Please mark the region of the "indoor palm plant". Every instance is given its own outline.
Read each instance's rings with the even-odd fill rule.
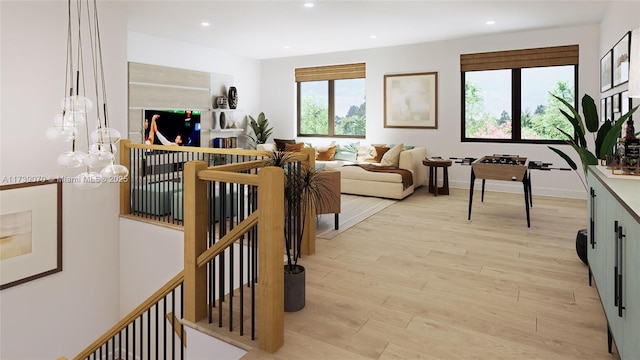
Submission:
[[[577,109],[565,100],[557,96],[552,95],[564,104],[570,112],[560,109],[561,113],[565,116],[572,125],[575,134],[570,134],[562,130],[558,129],[565,137],[565,142],[573,148],[579,156],[581,161],[584,179],[581,175],[579,177],[586,191],[587,189],[586,183],[588,166],[598,164],[598,159],[605,159],[608,155],[612,155],[624,122],[636,111],[638,107],[632,109],[613,123],[607,119],[603,123],[599,121],[597,108],[593,98],[585,94],[581,101],[584,120],[580,115]],[[587,229],[579,229],[576,239],[576,250],[579,257],[584,263],[588,265],[587,254]],[[566,153],[554,147],[548,147],[562,157],[574,171],[578,169],[577,165]],[[590,149],[586,136],[586,132],[592,133],[594,148]]]
[[[301,247],[310,208],[316,211],[320,205],[332,201],[328,197],[336,195],[329,188],[325,177],[320,176],[318,171],[313,167],[294,159],[297,152],[273,151],[266,162],[265,166],[275,166],[283,168],[285,173],[284,191],[285,213],[285,237],[285,246],[287,262],[284,266],[285,280],[285,311],[297,311],[303,308],[305,303],[305,269],[302,265],[298,265],[298,260],[301,255]]]
[[[565,143],[569,145],[576,151],[580,158],[585,181],[581,176],[580,178],[586,191],[586,174],[589,165],[597,165],[599,159],[605,159],[607,155],[611,155],[619,137],[623,123],[636,111],[638,107],[632,109],[613,123],[608,119],[602,122],[599,121],[598,112],[596,105],[592,97],[586,94],[582,97],[582,110],[584,119],[580,115],[577,109],[565,100],[555,95],[552,95],[561,102],[569,109],[570,113],[560,108],[561,112],[573,126],[574,134],[570,134],[558,128],[558,129],[565,137]],[[577,165],[566,153],[554,147],[548,147],[563,158],[573,170],[577,170]],[[589,149],[589,143],[585,137],[587,131],[592,134],[594,146],[593,150]]]
[[[265,115],[262,111],[258,116],[258,119],[256,120],[250,115],[248,115],[249,121],[249,126],[252,128],[254,135],[249,135],[249,137],[253,142],[253,147],[256,148],[258,144],[263,144],[267,141],[273,130],[273,127],[269,127],[269,123],[268,119],[266,119]]]

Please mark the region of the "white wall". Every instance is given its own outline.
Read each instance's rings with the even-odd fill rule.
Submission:
[[[615,44],[619,41],[626,32],[634,29],[640,27],[640,1],[629,1],[621,2],[612,2],[601,25],[601,34],[599,46],[599,58],[602,58],[606,52],[613,48]],[[594,100],[611,96],[612,95],[627,90],[629,84],[625,83],[620,85],[601,94],[601,96],[594,96]],[[635,58],[640,57],[640,54],[630,54],[631,58]],[[640,101],[635,101],[634,106],[639,105]],[[637,111],[633,118],[638,119]]]
[[[230,75],[238,91],[238,109],[242,110],[244,114],[256,117],[261,110],[259,107],[261,94],[260,79],[260,61],[228,53],[223,51],[135,32],[128,32],[128,61],[215,73],[222,75],[214,78],[223,78]],[[217,95],[227,95],[221,93]]]
[[[63,186],[63,272],[0,291],[0,359],[51,359],[60,356],[73,356],[79,352],[118,320],[118,186],[106,183],[96,190],[79,190],[67,182]],[[1,1],[0,5],[1,13],[1,63],[0,176],[38,175],[48,177],[73,176],[81,171],[60,169],[55,161],[59,153],[70,149],[70,144],[52,143],[45,138],[45,129],[53,124],[53,116],[60,112],[60,102],[64,95],[64,78],[66,47],[67,1]],[[126,134],[126,7],[121,2],[100,2],[100,21],[111,126]],[[91,82],[90,69],[87,82]]]
[[[580,98],[584,93],[599,94],[599,26],[593,25],[576,27],[505,34],[367,50],[278,59],[263,61],[261,104],[274,126],[274,137],[290,138],[295,136],[295,93],[294,68],[300,67],[357,62],[366,62],[367,112],[367,143],[403,143],[426,147],[429,156],[458,157],[479,157],[496,153],[516,154],[566,167],[564,161],[544,145],[483,143],[461,143],[460,69],[459,64],[459,54],[575,44],[580,45],[579,86]],[[427,72],[438,71],[438,130],[396,129],[383,128],[383,78],[385,74]],[[535,172],[532,176],[534,194],[539,194],[581,198],[586,196],[584,190],[575,172]],[[450,187],[468,188],[470,168],[456,165],[449,170]],[[522,185],[519,183],[488,181],[487,189],[522,193]]]

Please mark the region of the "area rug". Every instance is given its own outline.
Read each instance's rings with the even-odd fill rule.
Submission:
[[[339,229],[335,231],[334,224],[334,214],[326,214],[318,216],[316,228],[316,238],[331,239],[362,221],[384,209],[395,202],[394,200],[372,197],[341,194],[341,212],[339,216]]]

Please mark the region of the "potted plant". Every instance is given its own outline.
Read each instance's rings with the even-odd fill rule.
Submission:
[[[555,95],[552,95],[561,102],[572,112],[570,114],[560,108],[561,113],[567,118],[572,125],[574,130],[574,134],[570,134],[560,129],[557,129],[566,137],[565,143],[571,146],[577,153],[580,157],[585,179],[580,178],[586,191],[587,190],[586,179],[587,170],[589,165],[597,165],[599,159],[605,159],[607,155],[612,155],[623,124],[639,107],[635,107],[625,114],[623,114],[614,124],[608,119],[600,123],[596,106],[593,98],[586,94],[582,97],[582,104],[584,119],[580,116],[579,111],[565,100]],[[548,147],[563,158],[573,170],[577,170],[577,165],[566,153],[554,147]],[[589,149],[589,144],[585,137],[587,131],[593,135],[594,150]]]
[[[598,116],[598,111],[593,98],[586,94],[582,98],[582,105],[583,119],[576,108],[562,98],[552,94],[557,99],[567,107],[570,112],[559,109],[573,126],[574,134],[570,134],[562,130],[558,129],[565,137],[565,143],[571,146],[580,157],[584,178],[578,175],[586,191],[587,187],[586,181],[588,166],[598,164],[598,159],[605,159],[608,155],[612,155],[623,124],[639,107],[633,108],[613,123],[608,119],[601,123]],[[587,253],[587,229],[579,229],[576,240],[576,250],[580,259],[588,266]],[[549,148],[563,158],[572,169],[577,171],[577,165],[566,153],[555,147],[549,146]],[[585,136],[587,131],[592,134],[594,147],[592,151],[589,147],[589,143]]]
[[[249,120],[249,124],[253,131],[254,135],[247,136],[253,141],[253,148],[255,149],[258,144],[263,144],[267,141],[273,130],[273,127],[269,127],[269,123],[262,111],[258,116],[257,122],[251,115],[248,115]]]
[[[305,304],[305,268],[297,263],[301,255],[301,247],[307,221],[308,208],[317,210],[320,205],[330,201],[327,196],[333,196],[324,177],[320,176],[318,170],[303,163],[297,162],[292,158],[295,152],[273,151],[266,162],[266,166],[277,166],[283,168],[285,172],[284,196],[285,206],[285,246],[287,262],[284,266],[285,279],[284,283],[285,293],[285,311],[291,312],[301,310]]]

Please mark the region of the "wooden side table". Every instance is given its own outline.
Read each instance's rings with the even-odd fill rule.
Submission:
[[[428,191],[434,194],[434,196],[441,195],[449,195],[448,174],[448,169],[452,164],[452,160],[447,160],[440,158],[427,158],[423,160],[423,165],[428,166],[429,168],[429,182]],[[437,172],[439,167],[443,168],[443,186],[439,188],[437,186]]]

